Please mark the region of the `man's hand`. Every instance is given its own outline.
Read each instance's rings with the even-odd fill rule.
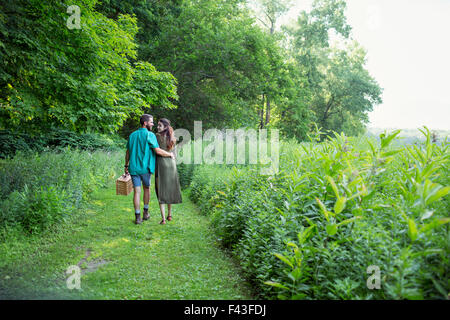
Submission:
[[[165,157],[172,157],[170,158],[175,159],[175,157],[172,153],[168,152],[167,152],[164,150],[160,148],[154,148],[155,153],[160,156]]]
[[[125,159],[125,167],[124,171],[126,175],[127,174],[130,172],[128,172],[129,156],[129,151],[127,148]]]

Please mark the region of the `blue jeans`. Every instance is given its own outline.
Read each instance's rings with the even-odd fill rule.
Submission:
[[[144,173],[146,174],[135,175],[131,175],[132,182],[134,187],[140,187],[141,185],[141,179],[143,184],[146,187],[150,187],[151,175],[151,173]]]

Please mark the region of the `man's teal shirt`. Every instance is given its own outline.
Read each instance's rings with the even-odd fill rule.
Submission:
[[[127,144],[127,148],[129,151],[129,166],[128,170],[131,175],[135,175],[144,174],[149,172],[153,174],[155,170],[156,156],[154,148],[160,148],[154,133],[149,131],[145,128],[140,128],[132,133],[129,137]]]

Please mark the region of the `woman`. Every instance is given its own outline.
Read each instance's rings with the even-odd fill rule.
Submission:
[[[159,201],[162,220],[159,224],[166,224],[165,217],[164,204],[167,204],[168,210],[167,220],[172,221],[172,204],[181,203],[182,201],[179,179],[175,160],[171,158],[158,156],[156,160],[155,177],[155,191]],[[158,123],[157,128],[158,133],[156,135],[160,148],[168,152],[173,151],[176,141],[169,119],[161,118]]]

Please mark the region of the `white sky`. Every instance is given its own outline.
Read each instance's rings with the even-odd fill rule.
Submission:
[[[369,127],[397,128],[417,128],[425,125],[431,129],[450,130],[450,0],[347,0],[347,19],[352,28],[352,36],[368,51],[366,68],[384,90],[382,98],[383,103],[375,107],[369,115],[370,122]],[[309,10],[312,0],[294,0],[290,12],[279,22],[286,24],[297,16],[301,10]]]

